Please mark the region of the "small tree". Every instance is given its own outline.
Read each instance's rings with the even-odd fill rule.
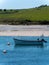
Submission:
[[[5,12],[8,10],[4,9]]]

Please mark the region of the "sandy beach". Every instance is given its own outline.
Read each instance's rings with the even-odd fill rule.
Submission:
[[[20,26],[16,25],[18,26],[6,25],[0,25],[0,36],[41,36],[43,34],[45,36],[49,36],[49,25],[42,25],[44,26],[38,25],[32,25],[28,26],[24,25],[26,26],[18,25]]]
[[[0,32],[0,36],[41,36],[43,34],[45,36],[49,36],[49,31],[5,31],[3,32],[4,31]]]

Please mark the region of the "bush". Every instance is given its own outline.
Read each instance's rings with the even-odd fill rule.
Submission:
[[[8,10],[4,9],[5,12]]]

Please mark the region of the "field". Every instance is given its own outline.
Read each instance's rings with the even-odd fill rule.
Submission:
[[[22,24],[49,24],[49,6],[44,6],[40,7],[33,8],[25,9],[9,9],[11,10],[3,9],[5,10],[0,9],[0,24],[10,24],[11,26],[11,24],[15,25]]]

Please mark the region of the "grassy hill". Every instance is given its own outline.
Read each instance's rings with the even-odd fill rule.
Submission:
[[[18,9],[20,10],[16,9],[18,10],[14,9],[16,10],[12,9],[8,10],[4,9],[5,10],[0,9],[0,24],[14,24],[12,25],[19,24],[49,24],[49,6],[41,6],[39,7],[27,9]]]

